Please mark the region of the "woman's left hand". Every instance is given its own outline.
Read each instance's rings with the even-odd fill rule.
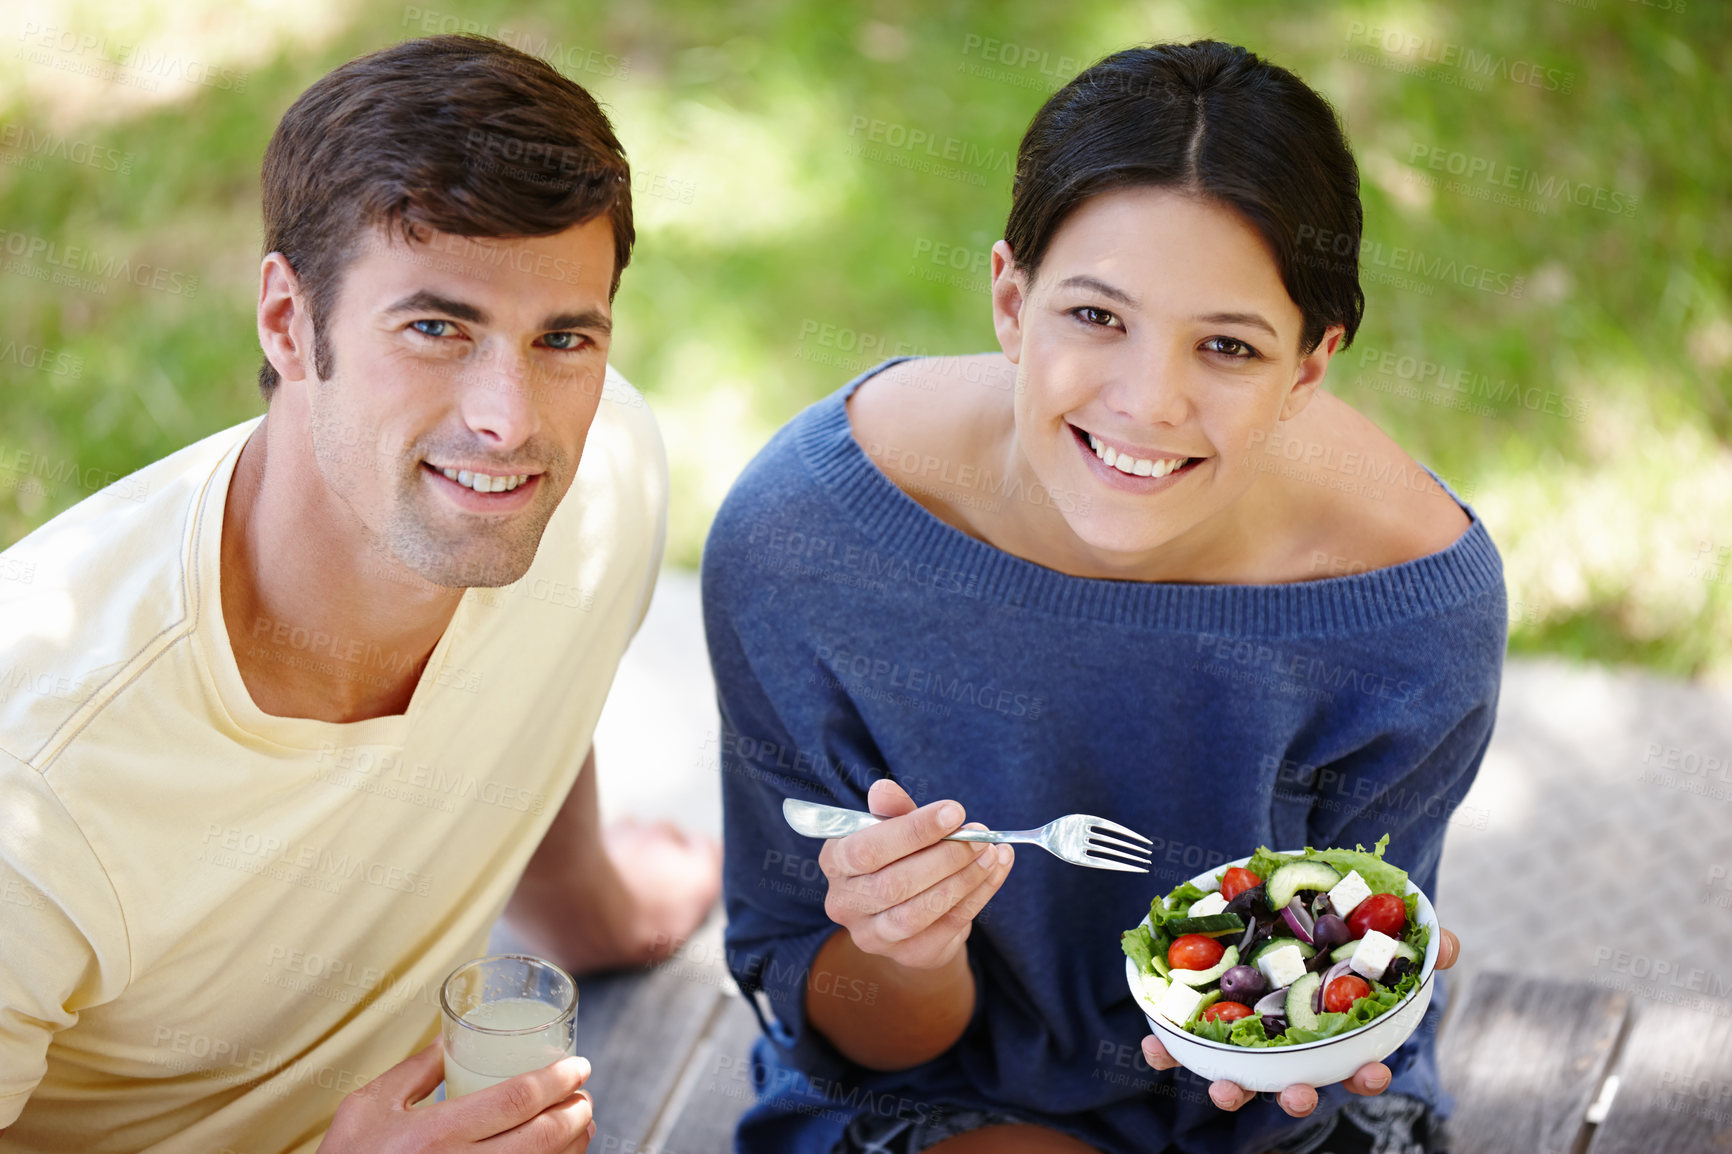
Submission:
[[[1373,1062],[1361,1067],[1343,1083],[1351,1093],[1368,1096],[1381,1093],[1390,1084],[1391,1072],[1382,1062]],[[1277,1100],[1284,1111],[1294,1117],[1305,1117],[1315,1110],[1318,1101],[1315,1087],[1296,1083],[1279,1092]],[[1219,1108],[1230,1111],[1237,1110],[1256,1096],[1255,1092],[1245,1090],[1231,1081],[1222,1080],[1211,1083],[1210,1098]],[[1156,1070],[1166,1070],[1182,1065],[1168,1053],[1156,1036],[1150,1034],[1142,1040],[1142,1051],[1147,1063]],[[1435,969],[1447,969],[1454,964],[1459,954],[1459,939],[1451,932],[1439,926],[1441,937]]]

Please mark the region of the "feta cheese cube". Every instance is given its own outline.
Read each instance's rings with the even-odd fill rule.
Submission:
[[[1396,940],[1376,930],[1368,930],[1349,960],[1349,968],[1371,980],[1380,980],[1395,953]]]
[[[1269,982],[1272,990],[1288,986],[1305,972],[1305,960],[1296,945],[1286,945],[1259,956],[1256,963],[1258,968]]]
[[[1196,1011],[1204,995],[1192,987],[1178,982],[1172,982],[1162,997],[1157,1007],[1159,1015],[1182,1027]]]
[[[1362,902],[1372,894],[1370,888],[1356,870],[1353,870],[1327,892],[1331,908],[1336,915],[1344,919]]]
[[[1220,913],[1226,909],[1227,901],[1218,890],[1208,894],[1191,905],[1188,911],[1188,916],[1194,918]]]

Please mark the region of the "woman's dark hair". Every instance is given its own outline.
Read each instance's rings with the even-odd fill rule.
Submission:
[[[1121,51],[1094,64],[1055,93],[1037,113],[1021,141],[1005,238],[1019,267],[1033,280],[1057,230],[1088,198],[1113,189],[1142,186],[1163,187],[1213,200],[1237,211],[1261,234],[1274,254],[1283,283],[1302,313],[1301,352],[1313,351],[1329,324],[1345,325],[1342,349],[1351,343],[1365,308],[1357,270],[1363,219],[1357,167],[1332,107],[1298,77],[1238,46],[1206,40],[1185,44],[1158,44]]]
[[[425,241],[428,229],[463,237],[525,237],[549,235],[607,213],[616,250],[609,298],[616,292],[634,242],[629,166],[604,112],[587,92],[543,61],[488,37],[448,35],[408,41],[353,60],[316,81],[286,111],[265,152],[262,171],[264,252],[282,252],[307,292],[314,333],[314,367],[323,378],[335,371],[327,327],[344,273],[375,226],[398,231],[406,242]],[[267,358],[260,370],[260,389],[268,401],[279,378]]]

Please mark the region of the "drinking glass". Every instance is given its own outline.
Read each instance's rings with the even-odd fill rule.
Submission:
[[[578,995],[575,981],[560,966],[531,955],[509,954],[477,958],[457,967],[442,984],[441,1001],[446,1099],[454,1098],[543,1067],[575,1053],[575,1029]]]

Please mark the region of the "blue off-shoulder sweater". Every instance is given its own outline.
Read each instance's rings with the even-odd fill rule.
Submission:
[[[1444,550],[1403,564],[1329,579],[1259,586],[1135,582],[1071,577],[1000,551],[937,519],[880,472],[852,436],[843,402],[870,371],[799,414],[750,463],[717,514],[702,558],[705,625],[721,713],[728,967],[764,1020],[751,1071],[759,1096],[735,1139],[740,1152],[824,1153],[856,1112],[917,1118],[966,1109],[993,1109],[1071,1133],[1109,1153],[1262,1151],[1299,1126],[1265,1095],[1232,1115],[1214,1108],[1197,1076],[1148,1069],[1138,1049],[1147,1027],[1126,986],[1119,934],[1140,921],[1152,897],[1211,866],[1268,847],[1371,845],[1388,832],[1390,858],[1433,895],[1447,826],[1479,768],[1493,728],[1505,644],[1506,609],[1501,560],[1480,519]],[[819,842],[793,834],[780,813],[785,796],[865,809],[868,785],[885,775],[923,802],[952,797],[991,829],[1029,828],[1074,811],[1106,816],[1155,840],[1155,869],[1148,875],[1076,868],[1028,846],[966,943],[979,994],[972,1022],[952,1050],[918,1068],[883,1074],[852,1065],[807,1024],[803,1006],[812,957],[837,927],[825,916]],[[1392,1089],[1449,1111],[1438,1082],[1432,1042],[1447,999],[1442,973],[1424,1024],[1391,1059]],[[878,990],[832,977],[825,994],[874,1005]],[[1319,1111],[1338,1109],[1347,1095],[1339,1086],[1322,1090]]]

